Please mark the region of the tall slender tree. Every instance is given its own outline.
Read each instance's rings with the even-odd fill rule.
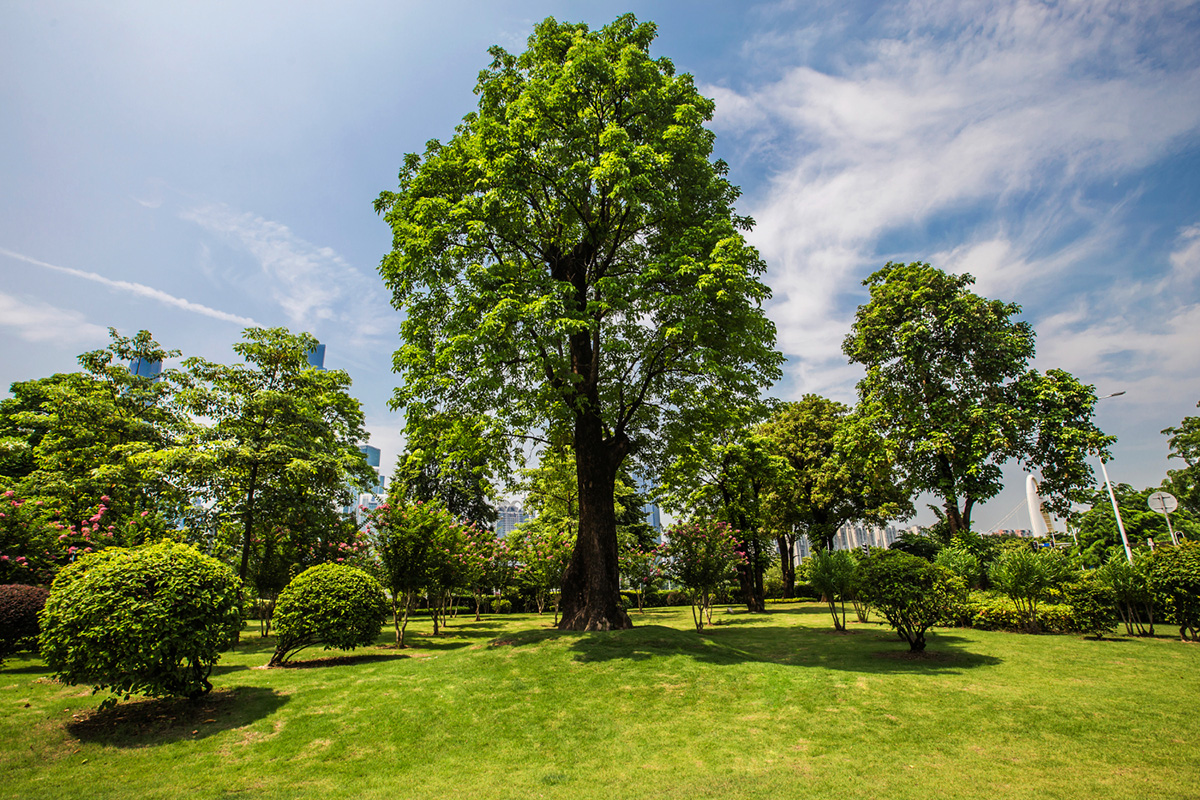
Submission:
[[[773,350],[774,328],[760,308],[770,292],[758,279],[765,265],[741,235],[752,223],[733,210],[738,191],[725,177],[727,166],[711,158],[714,136],[705,126],[715,108],[669,60],[649,55],[657,28],[626,14],[598,30],[549,18],[537,25],[524,53],[515,56],[497,46],[476,87],[479,108],[465,117],[449,142],[430,141],[424,153],[406,155],[397,191],[381,193],[375,206],[393,229],[393,248],[379,268],[405,318],[394,364],[403,381],[393,401],[413,419],[441,411],[489,419],[497,428],[520,437],[562,428],[572,432],[579,492],[579,533],[562,586],[562,629],[627,628],[630,617],[620,609],[614,483],[625,459],[642,456],[659,440],[721,423],[727,406],[745,401],[778,376],[781,357]]]

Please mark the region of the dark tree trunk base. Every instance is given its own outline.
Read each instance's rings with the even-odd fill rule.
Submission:
[[[615,614],[610,616],[598,611],[592,611],[585,608],[570,617],[564,615],[557,626],[558,630],[569,631],[601,631],[630,629],[634,626],[628,614],[618,608]]]

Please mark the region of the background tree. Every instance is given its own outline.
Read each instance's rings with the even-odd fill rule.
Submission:
[[[838,528],[849,522],[881,523],[910,516],[912,508],[894,480],[889,456],[875,431],[851,416],[849,406],[810,393],[799,401],[777,405],[768,420],[757,428],[774,453],[783,458],[788,469],[779,471],[766,511],[775,532],[782,563],[785,597],[791,597],[794,589],[794,533],[806,534],[814,547],[831,550]]]
[[[1106,489],[1095,489],[1089,499],[1092,507],[1077,515],[1076,532],[1079,553],[1086,566],[1097,567],[1106,562],[1111,554],[1118,552],[1125,558],[1124,548]],[[1149,495],[1162,489],[1150,487],[1138,491],[1128,484],[1118,484],[1113,487],[1131,549],[1147,549],[1146,541],[1151,538],[1158,543],[1170,544],[1172,540],[1165,517],[1149,508],[1147,501]],[[1176,532],[1188,539],[1200,538],[1200,520],[1182,505],[1171,516],[1171,522]]]
[[[734,531],[727,523],[718,521],[698,521],[673,526],[668,530],[663,552],[669,577],[687,589],[690,595],[693,617],[697,632],[702,632],[706,621],[711,623],[711,605],[719,588],[736,575],[737,568],[746,558],[739,548],[739,541]]]
[[[857,564],[849,551],[842,550],[820,549],[811,556],[807,568],[808,581],[816,591],[820,593],[827,604],[837,631],[845,631],[845,607],[847,599],[852,599],[856,581]],[[840,617],[838,606],[840,602]]]
[[[737,566],[740,594],[750,612],[765,611],[764,572],[771,562],[776,537],[767,517],[768,503],[786,479],[787,465],[774,452],[771,444],[749,424],[762,410],[751,405],[739,411],[740,423],[709,435],[695,435],[674,445],[675,459],[664,472],[665,500],[673,510],[693,509],[704,516],[727,522],[734,531],[744,558]]]
[[[413,419],[427,418],[436,410],[491,420],[508,434],[561,429],[572,432],[581,510],[577,543],[563,585],[563,629],[621,629],[631,622],[619,605],[619,569],[613,494],[618,470],[629,456],[643,457],[655,441],[721,423],[724,408],[753,396],[780,374],[773,327],[760,308],[770,293],[758,279],[765,266],[740,233],[752,223],[732,210],[738,190],[725,179],[726,164],[710,160],[714,136],[704,126],[715,108],[669,60],[648,55],[656,27],[626,14],[599,30],[548,19],[537,25],[524,53],[515,55],[493,46],[491,65],[480,74],[478,110],[466,116],[449,142],[430,141],[424,154],[406,155],[397,192],[383,192],[375,203],[393,229],[393,248],[379,268],[405,316],[394,364],[403,381],[393,401]]]
[[[1190,416],[1184,418],[1178,426],[1163,429],[1162,433],[1169,436],[1168,442],[1170,449],[1168,457],[1182,460],[1186,467],[1168,471],[1169,486],[1167,490],[1176,495],[1181,506],[1200,519],[1200,416]]]
[[[92,525],[98,512],[112,532],[135,533],[158,530],[179,517],[188,497],[154,456],[174,444],[190,424],[173,406],[170,369],[156,380],[132,373],[127,365],[134,359],[160,362],[179,353],[163,349],[146,330],[126,338],[110,327],[110,345],[78,356],[82,371],[12,385],[13,397],[0,403],[0,431],[5,477],[0,480],[21,499],[43,504],[47,515],[53,514],[56,522],[78,533]],[[141,544],[145,539],[133,541],[113,540],[114,544]],[[140,526],[129,527],[132,520],[143,522]]]
[[[434,545],[442,539],[441,529],[451,523],[448,513],[436,504],[418,502],[410,504],[398,500],[394,503],[386,501],[371,513],[366,528],[371,547],[380,565],[380,575],[383,586],[390,592],[397,647],[404,647],[404,637],[409,616],[420,593],[427,586]]]
[[[179,397],[186,410],[207,422],[186,443],[164,454],[162,459],[186,474],[198,495],[212,502],[220,520],[237,522],[235,551],[241,580],[247,581],[255,536],[282,523],[295,533],[305,531],[315,540],[323,532],[341,527],[339,507],[349,504],[348,482],[366,487],[375,477],[357,445],[366,439],[360,405],[349,393],[350,378],[344,371],[313,368],[306,357],[318,342],[308,333],[292,334],[283,328],[248,328],[234,349],[246,362],[228,366],[193,357],[184,362],[185,375]]]
[[[859,308],[842,348],[852,361],[866,366],[867,374],[858,384],[859,413],[894,449],[903,484],[910,494],[929,492],[942,500],[951,532],[969,530],[973,506],[1000,493],[1002,464],[1012,459],[1041,474],[1040,488],[1049,510],[1062,515],[1093,481],[1087,454],[1098,452],[1105,457],[1112,440],[1092,424],[1095,391],[1059,369],[1042,374],[1027,367],[1034,354],[1034,331],[1027,322],[1014,320],[1021,307],[977,296],[969,288],[975,280],[969,275],[951,275],[923,263],[890,263],[863,282],[870,290],[870,301]]]
[[[570,532],[543,526],[526,524],[510,535],[512,552],[518,564],[517,580],[527,586],[534,595],[538,614],[542,613],[547,603],[552,601],[557,625],[560,599],[555,596],[560,586],[575,544],[574,538]]]
[[[503,447],[502,443],[488,440],[489,428],[485,422],[443,414],[434,414],[429,420],[412,415],[406,425],[406,450],[399,460],[393,478],[390,494],[409,501],[439,502],[458,518],[482,527],[491,527],[499,516],[494,503],[497,497],[495,461],[491,456],[492,451]]]

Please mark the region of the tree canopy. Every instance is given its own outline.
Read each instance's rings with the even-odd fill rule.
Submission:
[[[652,442],[719,423],[728,405],[752,397],[779,375],[780,356],[773,350],[774,328],[760,308],[770,292],[759,279],[765,265],[741,235],[752,223],[732,208],[739,191],[726,179],[727,165],[711,159],[714,135],[704,127],[715,108],[668,59],[649,56],[656,27],[626,14],[598,30],[549,18],[537,25],[524,53],[514,55],[497,46],[476,87],[479,108],[465,117],[448,142],[430,141],[423,154],[407,154],[396,191],[383,192],[374,204],[393,229],[393,248],[379,267],[397,308],[406,313],[394,365],[402,380],[393,402],[412,418],[430,418],[437,410],[490,421],[496,428],[519,437],[557,428],[572,433],[580,492],[580,532],[563,585],[563,629],[607,629],[631,624],[620,607],[613,489],[618,470],[627,457],[648,458]]]
[[[1027,367],[1034,354],[1035,334],[1029,323],[1015,319],[1021,307],[972,293],[973,276],[948,274],[925,263],[889,263],[863,282],[870,290],[870,300],[858,309],[851,332],[843,342],[844,353],[868,370],[858,386],[859,413],[894,449],[902,482],[909,493],[929,492],[942,499],[952,532],[969,529],[973,506],[1000,493],[1002,465],[1013,458],[1041,475],[1039,485],[1048,510],[1063,515],[1091,484],[1090,452],[1106,456],[1114,437],[1106,436],[1092,422],[1096,391],[1062,370],[1052,369],[1043,374]]]

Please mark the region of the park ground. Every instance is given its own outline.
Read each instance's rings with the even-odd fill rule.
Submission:
[[[1182,643],[1161,627],[1159,637],[1102,639],[938,628],[920,658],[880,624],[851,623],[848,633],[835,633],[823,605],[781,604],[758,616],[718,608],[712,628],[697,634],[687,607],[634,612],[636,629],[610,633],[563,633],[550,629],[551,615],[460,616],[436,639],[424,617],[410,624],[407,649],[390,649],[391,629],[384,628],[376,646],[343,653],[305,650],[294,667],[266,670],[273,640],[260,638],[254,622],[214,671],[214,693],[196,703],[132,699],[104,712],[96,711],[104,695],[54,682],[35,655],[20,654],[0,669],[0,797],[7,798],[496,798],[823,798],[939,798],[1194,798],[1200,796],[1197,700],[1200,695],[1200,646]]]

